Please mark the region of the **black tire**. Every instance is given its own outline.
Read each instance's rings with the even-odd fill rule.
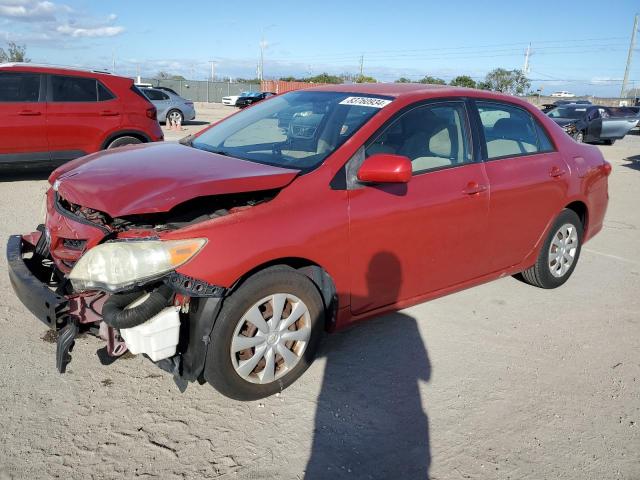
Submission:
[[[260,399],[282,391],[300,377],[313,361],[324,326],[324,307],[322,298],[316,285],[306,276],[287,266],[277,266],[260,271],[245,281],[238,289],[225,299],[222,309],[213,328],[211,344],[208,349],[204,377],[214,388],[224,395],[233,399],[243,401]],[[311,333],[306,348],[293,368],[278,379],[266,384],[253,383],[241,377],[235,370],[231,357],[231,345],[236,328],[243,315],[255,304],[265,297],[277,293],[286,293],[294,295],[306,305],[309,313]]]
[[[130,136],[123,136],[117,138],[113,140],[108,144],[106,148],[109,149],[115,148],[127,145],[130,145],[142,143],[142,140],[136,137]]]
[[[606,139],[605,141],[604,139],[604,144],[607,145],[614,145],[615,141],[615,139]]]
[[[174,123],[179,120],[179,124],[180,122],[181,126],[184,122],[184,116],[181,111],[176,109],[173,109],[168,112],[167,113],[165,119],[165,124],[170,120],[168,119],[173,118],[172,121]]]
[[[543,244],[535,264],[531,267],[521,273],[520,278],[525,282],[529,284],[540,288],[551,289],[556,288],[564,284],[571,275],[578,262],[581,250],[583,235],[583,226],[581,221],[577,214],[573,211],[565,208],[558,216],[552,226],[548,235]],[[572,264],[570,266],[562,276],[553,276],[549,260],[549,255],[551,244],[557,234],[560,228],[566,224],[570,224],[576,229],[577,237],[577,245]]]

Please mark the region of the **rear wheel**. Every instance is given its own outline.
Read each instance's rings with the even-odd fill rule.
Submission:
[[[312,362],[323,327],[324,307],[319,291],[309,278],[293,269],[285,266],[269,268],[252,276],[231,295],[225,299],[223,307],[213,329],[212,342],[208,350],[205,378],[217,390],[228,397],[239,400],[254,400],[280,392],[300,377]]]
[[[138,144],[143,142],[139,138],[131,136],[123,136],[117,138],[110,142],[106,148],[109,149],[115,148],[127,145]]]
[[[606,139],[608,140],[604,140],[605,145],[613,145],[615,143],[615,139]]]
[[[559,215],[553,225],[541,249],[536,263],[528,269],[522,272],[521,277],[525,282],[538,287],[547,289],[556,288],[565,283],[571,275],[578,261],[581,249],[581,243],[583,236],[583,225],[577,214],[573,210],[565,209]]]
[[[168,112],[166,116],[166,122],[170,122],[173,124],[180,123],[180,124],[184,123],[184,117],[182,113],[178,110],[177,109],[173,109]]]

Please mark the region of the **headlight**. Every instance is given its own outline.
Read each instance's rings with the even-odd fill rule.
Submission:
[[[157,240],[123,241],[101,244],[87,251],[78,261],[70,273],[69,277],[75,290],[80,291],[92,289],[101,289],[111,292],[115,292],[137,284],[157,278],[175,269],[195,256],[206,243],[206,239],[188,239],[184,240],[163,241]]]

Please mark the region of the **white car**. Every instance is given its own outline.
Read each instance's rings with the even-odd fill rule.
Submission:
[[[551,97],[571,98],[575,97],[576,95],[570,92],[566,91],[559,91],[551,94]]]
[[[249,95],[252,92],[242,92],[238,95],[236,95],[226,96],[222,98],[222,102],[224,105],[231,106],[236,106],[236,101],[237,103],[238,98]]]

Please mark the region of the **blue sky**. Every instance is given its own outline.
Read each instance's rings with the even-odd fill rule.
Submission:
[[[151,76],[162,70],[197,79],[206,79],[210,74],[209,60],[215,61],[216,76],[255,77],[261,39],[265,41],[265,77],[330,73],[358,73],[360,56],[364,55],[364,73],[387,82],[402,76],[418,79],[427,74],[449,79],[458,74],[466,74],[480,80],[493,67],[522,68],[528,41],[532,44],[529,76],[534,88],[543,88],[544,93],[565,89],[580,94],[619,95],[634,16],[640,9],[638,2],[623,0],[612,2],[583,0],[578,8],[551,1],[524,2],[496,1],[477,2],[414,0],[379,1],[344,0],[253,2],[210,1],[172,2],[166,1],[0,0],[0,46],[10,40],[26,44],[32,61],[107,69],[111,69],[114,56],[116,73],[134,77],[139,68],[143,76]],[[640,57],[636,57],[629,78],[640,87]],[[563,11],[570,21],[562,22]]]

